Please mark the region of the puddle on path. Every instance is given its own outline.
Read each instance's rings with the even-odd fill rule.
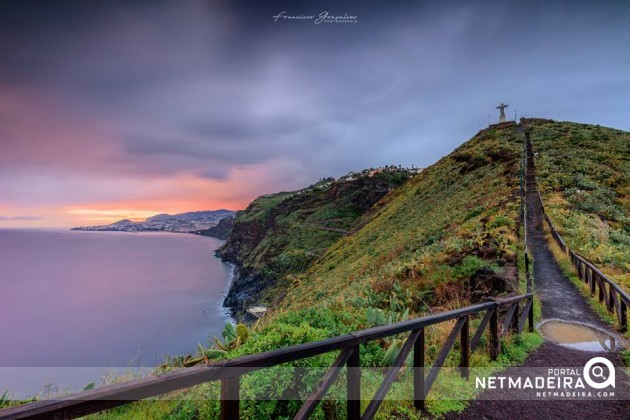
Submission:
[[[616,339],[605,332],[585,325],[561,321],[551,320],[543,323],[539,329],[545,338],[559,345],[583,351],[610,351],[615,349],[618,343]]]

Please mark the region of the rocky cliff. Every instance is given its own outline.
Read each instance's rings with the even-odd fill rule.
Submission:
[[[234,216],[230,216],[220,220],[216,225],[206,229],[195,232],[196,234],[213,237],[223,240],[226,240],[230,235],[232,231],[234,223]]]
[[[223,305],[231,308],[236,316],[242,316],[245,306],[258,302],[271,303],[280,296],[269,296],[265,292],[278,282],[290,281],[293,275],[304,271],[326,251],[329,246],[355,228],[365,214],[389,192],[401,185],[419,171],[395,167],[364,170],[359,173],[351,173],[339,179],[328,178],[301,190],[265,195],[256,199],[244,210],[236,214],[231,234],[217,253],[223,260],[236,264],[238,273]]]

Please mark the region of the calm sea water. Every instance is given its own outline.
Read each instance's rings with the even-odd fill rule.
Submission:
[[[0,230],[0,390],[9,389],[16,397],[37,393],[45,383],[75,389],[91,381],[98,382],[106,367],[143,366],[157,366],[167,354],[176,355],[195,351],[198,343],[209,344],[209,337],[219,335],[228,318],[220,305],[231,276],[231,268],[213,256],[213,252],[222,242],[216,239],[184,234],[162,233],[81,232],[63,230]]]

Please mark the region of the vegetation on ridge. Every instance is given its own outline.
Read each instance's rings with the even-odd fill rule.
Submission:
[[[518,288],[516,275],[517,259],[522,241],[518,240],[520,203],[519,198],[519,162],[522,151],[523,137],[514,127],[486,129],[388,196],[362,222],[362,228],[353,234],[342,238],[311,268],[295,280],[282,307],[289,309],[312,304],[346,304],[357,306],[357,296],[361,297],[366,289],[391,291],[395,281],[414,293],[414,303],[409,309],[414,313],[438,306],[451,307],[467,303],[470,296],[471,277],[481,269],[488,268],[499,271]]]

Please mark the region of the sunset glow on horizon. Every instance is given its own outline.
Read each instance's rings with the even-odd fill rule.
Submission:
[[[140,221],[157,214],[163,213],[157,210],[137,210],[123,209],[105,210],[81,208],[75,209],[67,209],[66,214],[81,216],[82,220],[96,222],[109,223],[123,219],[126,219],[134,221]]]

